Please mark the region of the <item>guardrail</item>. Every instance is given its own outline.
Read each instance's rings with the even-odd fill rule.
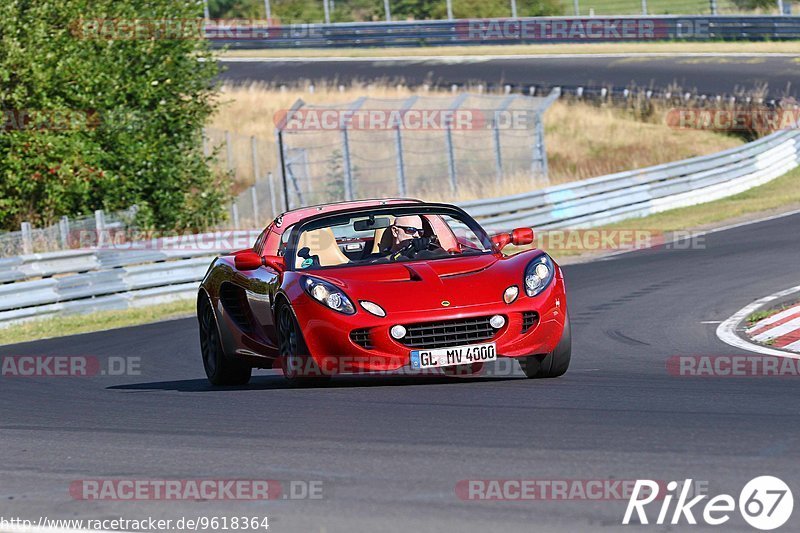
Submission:
[[[800,16],[603,16],[599,17],[556,17],[484,19],[468,19],[448,21],[411,21],[289,25],[285,26],[243,27],[230,28],[210,26],[206,28],[206,37],[215,45],[241,49],[340,48],[357,46],[388,47],[405,47],[459,45],[562,43],[686,40],[691,41],[726,40],[743,40],[748,41],[800,39]]]
[[[531,226],[537,228],[584,228],[723,198],[762,184],[800,166],[800,130],[793,129],[778,132],[746,145],[707,156],[555,186],[527,193],[460,204],[486,227],[507,229],[518,226]],[[14,280],[16,272],[26,280],[0,285],[0,326],[31,319],[59,314],[126,308],[162,302],[181,297],[193,297],[212,257],[208,251],[196,251],[199,257],[174,260],[188,251],[159,251],[115,252],[117,259],[100,251],[78,251],[8,259],[0,265],[0,280]],[[66,273],[70,268],[74,272],[89,271],[64,276],[30,280],[33,275],[45,276]]]

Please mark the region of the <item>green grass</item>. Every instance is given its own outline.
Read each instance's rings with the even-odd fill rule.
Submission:
[[[0,329],[0,345],[17,343],[49,338],[131,326],[190,316],[194,314],[195,302],[194,298],[187,298],[164,304],[139,308],[74,315],[68,315],[27,322]]]

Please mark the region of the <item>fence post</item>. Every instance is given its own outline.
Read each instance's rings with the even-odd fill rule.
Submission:
[[[501,150],[500,133],[497,123],[497,119],[496,118],[493,127],[493,140],[495,161],[496,173],[496,183],[501,183],[503,178],[502,154]]]
[[[258,153],[257,140],[255,136],[251,136],[251,150],[253,173],[254,183],[260,179],[260,172],[258,158]]]
[[[226,147],[226,162],[228,171],[233,171],[234,167],[232,151],[231,142],[230,132],[227,130],[225,130],[224,135]]]
[[[390,0],[384,0],[384,1],[385,18],[387,22],[391,22]]]
[[[325,24],[330,24],[330,10],[328,2],[328,0],[321,0],[323,1],[323,5]]]
[[[32,230],[30,222],[21,222],[21,230],[22,242],[23,254],[32,254]]]
[[[61,239],[62,249],[69,249],[69,218],[66,216],[62,216],[59,221],[60,239]]]
[[[234,229],[240,229],[239,221],[238,200],[234,200],[231,207],[232,216]]]
[[[446,0],[447,12],[447,14],[448,20],[452,21],[454,17],[453,16],[452,0]]]
[[[784,11],[784,4],[783,0],[777,0],[777,2],[778,14],[781,16],[785,14]]]
[[[511,17],[513,18],[517,18],[517,7],[516,0],[511,0]]]
[[[281,174],[285,210],[290,211],[290,203],[287,182],[287,172],[285,158],[285,152],[283,138],[283,131],[279,128],[276,132],[277,140],[277,145],[279,153],[279,158]]]
[[[258,227],[260,223],[260,215],[256,187],[257,186],[253,185],[250,190],[251,195],[253,218],[253,226]]]
[[[395,130],[396,155],[397,171],[397,185],[398,195],[403,198],[407,196],[406,177],[404,168],[402,135],[400,125]]]
[[[710,6],[711,14],[714,15],[718,15],[717,3],[716,0],[710,0]]]
[[[343,163],[344,171],[344,188],[345,200],[349,201],[353,199],[353,179],[350,155],[349,139],[347,127],[345,124],[342,128]]]
[[[271,25],[271,9],[270,0],[265,0],[265,10],[267,22],[267,24]]]
[[[545,143],[545,135],[543,121],[543,117],[541,112],[537,112],[534,119],[535,125],[535,129],[534,152],[532,160],[532,176],[535,182],[540,181],[549,186],[549,171]]]
[[[458,193],[458,187],[456,170],[454,152],[452,138],[452,132],[450,123],[448,121],[445,132],[446,149],[447,153],[449,183],[451,192],[454,195]]]
[[[277,207],[277,200],[275,191],[273,173],[269,171],[268,176],[268,184],[269,188],[270,198],[271,213],[272,217],[277,217],[279,213]]]
[[[580,14],[579,0],[574,0],[574,14],[576,17],[581,15]]]
[[[647,0],[642,0],[642,14],[646,16],[648,15],[648,9]]]
[[[97,247],[99,248],[104,245],[105,227],[106,227],[105,220],[104,211],[101,209],[95,211],[95,221],[97,236]]]

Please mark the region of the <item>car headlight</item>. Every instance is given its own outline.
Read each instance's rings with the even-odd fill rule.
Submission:
[[[524,279],[524,285],[527,296],[532,297],[540,293],[550,284],[553,279],[555,271],[554,266],[551,259],[546,254],[536,258],[526,267]]]
[[[346,295],[339,289],[330,283],[316,278],[304,277],[301,281],[304,290],[315,300],[335,311],[345,314],[351,315],[355,313],[355,309],[352,303]]]

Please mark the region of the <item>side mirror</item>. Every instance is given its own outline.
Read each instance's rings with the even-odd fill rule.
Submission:
[[[244,271],[255,270],[263,265],[262,257],[254,252],[250,251],[237,253],[234,257],[234,263],[237,270]]]
[[[497,250],[500,251],[508,245],[512,244],[515,246],[524,246],[532,244],[534,241],[534,231],[530,228],[517,228],[512,231],[512,233],[503,233],[496,235],[491,238],[492,242]]]
[[[262,266],[270,267],[279,272],[285,271],[285,262],[283,257],[277,256],[267,256],[263,257],[252,251],[246,251],[235,254],[234,261],[236,269],[242,271],[254,270]]]
[[[516,246],[524,246],[532,244],[534,241],[534,232],[532,228],[518,228],[513,230],[512,235],[512,243]]]

